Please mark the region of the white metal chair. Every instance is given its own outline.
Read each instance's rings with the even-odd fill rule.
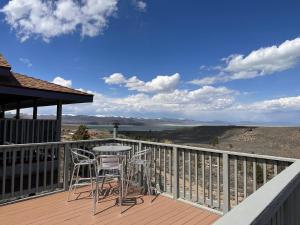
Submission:
[[[96,158],[97,164],[96,175],[97,173],[96,180],[96,192],[94,195],[94,216],[96,212],[96,204],[99,200],[99,184],[102,178],[101,191],[103,191],[104,184],[106,179],[110,179],[111,180],[114,178],[118,178],[119,194],[119,198],[118,202],[120,206],[122,204],[123,194],[123,171],[124,167],[123,163],[125,158],[121,155],[98,155]],[[110,183],[109,181],[110,188],[111,187],[112,187]]]
[[[80,186],[91,185],[91,193],[93,190],[93,180],[92,167],[93,165],[96,169],[96,160],[95,156],[92,152],[85,150],[77,148],[72,148],[71,151],[72,161],[74,165],[71,179],[69,188],[68,201],[70,200],[70,195],[74,187],[74,192],[76,192],[76,188]],[[88,166],[89,170],[89,177],[79,177],[79,172],[81,168],[84,168],[84,166]]]
[[[133,183],[133,180],[135,168],[136,166],[143,167],[143,170],[142,179],[146,181],[148,195],[150,196],[152,194],[151,179],[150,175],[151,165],[151,156],[152,152],[151,149],[145,149],[134,154],[131,158],[128,163],[129,170],[128,171],[128,177],[125,192],[125,196],[127,196],[130,183]]]

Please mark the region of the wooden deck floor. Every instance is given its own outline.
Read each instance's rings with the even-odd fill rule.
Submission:
[[[131,224],[170,224],[174,225],[181,224],[193,224],[206,225],[211,224],[220,217],[210,212],[192,206],[163,196],[158,196],[152,204],[147,196],[139,196],[135,205],[127,206],[122,206],[122,214],[119,206],[115,206],[115,196],[108,197],[100,201],[97,206],[97,215],[93,216],[92,209],[92,200],[87,193],[83,193],[77,200],[67,202],[67,192],[63,192],[54,194],[0,207],[0,225],[8,225],[51,224],[59,225],[63,224],[76,225],[82,224],[86,225],[93,224],[120,224],[124,225]]]

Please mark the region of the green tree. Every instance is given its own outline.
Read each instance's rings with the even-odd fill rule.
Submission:
[[[73,133],[72,139],[75,140],[86,140],[90,139],[90,135],[88,131],[88,128],[84,125],[80,125],[74,134]]]
[[[215,146],[219,144],[219,140],[218,136],[215,136],[211,141],[211,145]]]

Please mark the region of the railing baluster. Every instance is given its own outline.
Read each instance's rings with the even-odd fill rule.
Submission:
[[[39,174],[40,170],[39,172],[40,162],[40,147],[37,147],[36,160],[36,191],[38,194],[39,190],[39,178],[40,172]]]
[[[32,173],[32,167],[33,153],[33,149],[31,146],[29,149],[29,166],[28,177],[28,181],[27,192],[29,192],[30,194],[31,189]]]
[[[256,159],[255,158],[251,159],[253,160],[253,192],[255,192],[257,188],[257,184],[256,171]]]
[[[182,175],[183,177],[183,198],[187,197],[186,196],[185,183],[185,153],[183,149],[182,152],[182,159],[183,167],[182,165],[183,171]]]
[[[238,204],[238,157],[236,156],[234,160],[234,175],[235,179],[234,177],[235,183],[234,182],[235,186],[234,184],[235,191],[235,202],[237,206]]]
[[[227,153],[223,153],[223,196],[224,194],[223,199],[224,203],[223,204],[223,212],[226,213],[230,210],[230,192],[229,188],[230,183],[229,176],[230,172],[229,167],[229,158]]]
[[[173,181],[172,174],[172,167],[173,169],[172,162],[172,151],[173,150],[169,149],[169,172],[170,182],[169,180],[170,186],[170,192],[171,194],[173,189],[172,186]]]
[[[209,156],[209,198],[210,202],[209,203],[212,208],[213,204],[213,195],[212,191],[213,189],[212,184],[213,180],[212,173],[212,153],[210,153]]]
[[[189,179],[189,199],[192,200],[192,177],[191,170],[192,172],[191,159],[191,152],[189,149],[188,154],[188,163]]]
[[[44,169],[43,173],[44,171],[43,182],[43,188],[46,189],[47,181],[47,163],[48,151],[47,146],[45,146],[44,151]]]
[[[218,209],[222,208],[221,207],[221,203],[220,192],[220,156],[218,153],[217,158],[217,195],[218,205]]]
[[[196,151],[194,152],[195,162],[195,166],[194,164],[195,170],[195,178],[196,194],[196,202],[199,202],[199,192],[198,187],[199,183],[198,180],[199,182],[198,177],[198,152]]]
[[[164,167],[164,192],[166,192],[167,188],[166,184],[167,185],[166,169],[166,148],[164,148],[163,153]]]
[[[243,162],[243,171],[244,185],[243,183],[244,191],[244,200],[247,196],[247,175],[248,177],[247,170],[247,159],[248,158],[244,157]]]
[[[21,163],[20,167],[21,165],[20,172],[20,195],[23,195],[23,183],[24,167],[24,153],[25,149],[23,148],[21,148],[21,157],[20,161],[21,159],[20,165]]]
[[[14,149],[12,149],[13,156],[12,161],[12,167],[11,182],[11,196],[14,197],[15,183],[15,172],[16,156],[16,150]]]
[[[266,160],[263,160],[263,183],[265,184],[267,181],[267,165]]]
[[[179,154],[178,149],[177,147],[173,147],[173,153],[174,161],[173,159],[174,164],[173,162],[174,178],[174,190],[173,195],[175,199],[179,198]]]
[[[278,161],[274,161],[274,175],[275,177],[278,173]]]
[[[205,156],[204,152],[201,152],[201,160],[202,164],[201,162],[202,170],[202,185],[203,199],[203,203],[204,205],[206,201],[205,186]]]
[[[3,168],[2,172],[3,170],[2,177],[2,199],[5,199],[6,187],[6,173],[7,157],[7,152],[5,149],[3,152]]]
[[[51,188],[53,191],[54,187],[53,184],[54,186],[54,145],[52,145],[51,150]]]

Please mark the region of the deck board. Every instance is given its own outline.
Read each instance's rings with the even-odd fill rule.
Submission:
[[[32,199],[0,207],[0,220],[2,225],[35,225],[39,224],[48,225],[56,225],[61,224],[66,225],[70,225],[117,224],[127,225],[138,224],[173,224],[200,224],[207,225],[211,224],[219,218],[219,216],[203,209],[197,208],[185,203],[162,196],[158,196],[152,204],[149,196],[137,196],[139,197],[136,205],[126,206],[115,206],[115,200],[117,196],[110,196],[100,201],[97,205],[97,214],[94,216],[92,212],[92,199],[88,196],[88,192],[83,193],[78,200],[67,202],[67,191],[46,196]],[[121,208],[123,212],[121,215]]]

